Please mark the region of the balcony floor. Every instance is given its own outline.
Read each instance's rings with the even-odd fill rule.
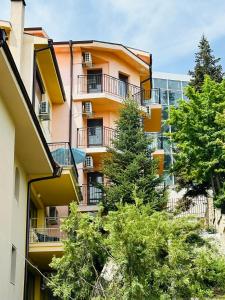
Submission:
[[[32,262],[40,268],[46,270],[50,269],[49,264],[54,256],[59,257],[61,257],[63,253],[63,246],[62,242],[50,242],[42,243],[38,242],[40,243],[30,243],[29,246],[29,256]]]
[[[63,169],[61,177],[49,180],[42,181],[36,182],[33,183],[33,187],[37,190],[44,205],[47,206],[53,206],[68,205],[72,200],[79,202],[79,197],[77,184],[77,180],[72,169],[72,167],[68,167]]]

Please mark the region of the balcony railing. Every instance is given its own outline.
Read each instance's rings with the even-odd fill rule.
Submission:
[[[60,242],[60,241],[65,239],[66,237],[66,233],[60,230],[60,228],[31,228],[30,230],[29,239],[30,243],[43,243],[56,242]]]
[[[111,147],[112,145],[112,140],[114,139],[116,132],[114,129],[107,127],[103,126],[94,126],[96,127],[78,128],[77,131],[77,147]]]
[[[42,226],[38,226],[38,220],[39,219],[35,218],[30,219],[30,232],[29,237],[30,243],[52,242],[58,242],[66,238],[66,233],[62,231],[61,232],[60,227],[65,217],[46,217],[43,222]]]
[[[78,75],[78,94],[95,93],[105,93],[114,95],[123,99],[127,98],[128,97],[133,97],[133,95],[137,95],[141,90],[142,89],[138,86],[128,83],[106,74],[93,74],[91,75]],[[135,100],[140,104],[141,104],[140,100],[142,99],[139,97],[135,97]]]
[[[72,148],[71,147],[69,142],[59,142],[55,143],[49,143],[48,145],[52,154],[53,157],[56,163],[62,167],[68,166],[72,166],[75,172],[76,176],[78,176],[78,174]]]
[[[81,188],[82,196],[82,202],[79,204],[84,205],[96,205],[102,200],[103,196],[103,191],[99,188],[93,185],[89,184],[84,184],[79,188]]]
[[[147,137],[151,139],[151,141],[150,146],[149,144],[151,150],[157,150],[164,149],[164,145],[163,140],[164,142],[164,138],[163,136],[156,133],[153,133],[147,132],[145,133]]]
[[[133,95],[133,99],[142,104],[143,106],[153,104],[161,104],[161,96],[160,89],[156,88],[152,88],[151,90],[140,89],[140,91]]]

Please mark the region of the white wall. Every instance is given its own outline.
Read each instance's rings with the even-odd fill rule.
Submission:
[[[16,158],[14,152],[15,138],[16,134],[14,124],[7,111],[0,95],[0,208],[0,259],[0,299],[5,300],[21,300],[23,297],[23,292],[24,272],[25,240],[26,210],[27,180],[26,176],[21,165]],[[15,284],[10,283],[11,261],[11,251],[12,243],[16,248],[16,269]],[[14,179],[15,169],[16,165],[19,169],[20,175],[19,196],[18,200],[15,199],[14,192]]]

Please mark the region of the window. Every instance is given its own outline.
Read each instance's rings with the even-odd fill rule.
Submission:
[[[154,88],[167,89],[167,81],[166,79],[162,79],[154,78],[153,81],[153,86]]]
[[[182,98],[182,94],[181,91],[177,91],[173,90],[174,91],[169,91],[169,104],[172,105],[177,105],[179,101],[178,100]]]
[[[20,173],[18,167],[16,167],[15,171],[15,175],[14,190],[14,195],[17,201],[19,200],[19,196],[20,180]]]
[[[181,82],[180,81],[172,80],[168,80],[168,89],[181,90]]]
[[[14,245],[12,245],[11,252],[11,267],[10,278],[10,282],[13,284],[15,284],[16,270],[16,249]]]

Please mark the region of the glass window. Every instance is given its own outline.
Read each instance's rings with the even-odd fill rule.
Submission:
[[[163,140],[163,149],[165,152],[166,153],[170,153],[171,152],[170,145],[170,138],[169,137],[165,137],[164,135]]]
[[[166,79],[162,79],[154,78],[153,81],[153,87],[156,88],[167,89],[167,81]]]
[[[164,168],[165,170],[169,170],[171,166],[171,163],[172,159],[170,154],[165,154]]]
[[[161,90],[160,91],[161,103],[162,105],[166,105],[167,107],[168,103],[168,91],[163,89]]]
[[[180,81],[172,80],[168,80],[168,89],[181,90],[181,82]]]
[[[182,92],[180,91],[169,91],[169,104],[172,105],[178,105],[178,101],[176,101],[182,98]]]
[[[188,82],[186,81],[182,81],[182,88],[186,87],[188,84]]]

